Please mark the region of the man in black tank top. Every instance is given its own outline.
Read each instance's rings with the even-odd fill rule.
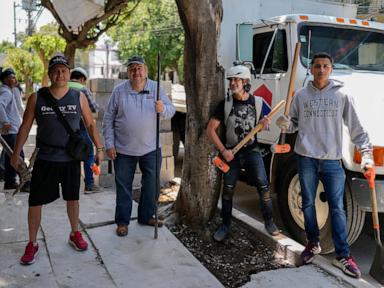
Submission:
[[[252,180],[260,196],[261,209],[265,223],[265,227],[268,233],[274,236],[278,235],[279,231],[273,221],[272,214],[272,202],[270,196],[269,184],[262,157],[259,151],[256,137],[250,141],[234,156],[231,149],[244,138],[257,124],[258,120],[254,96],[248,93],[250,86],[250,72],[247,66],[238,65],[230,68],[227,73],[227,78],[229,81],[229,88],[232,95],[228,95],[228,98],[219,104],[213,116],[210,120],[207,127],[207,134],[209,138],[219,151],[230,167],[230,169],[224,176],[224,185],[222,193],[222,204],[221,215],[223,222],[214,235],[214,240],[221,242],[227,237],[229,232],[232,214],[232,202],[235,186],[239,176],[241,168],[245,168],[249,178]],[[217,133],[220,124],[224,124],[225,132],[225,140],[223,144]],[[266,126],[269,122],[267,118],[262,118],[259,122]]]
[[[67,201],[67,211],[71,229],[68,243],[78,251],[87,250],[88,244],[83,238],[79,230],[79,201],[80,175],[80,161],[75,160],[67,153],[65,149],[69,136],[64,127],[51,107],[44,99],[43,94],[49,94],[57,104],[61,112],[74,132],[79,129],[80,118],[83,118],[84,123],[97,149],[96,162],[102,163],[104,155],[102,145],[86,99],[83,93],[68,88],[67,84],[70,73],[68,61],[63,55],[57,55],[50,60],[48,73],[51,83],[50,88],[43,88],[30,96],[19,132],[17,136],[14,152],[11,163],[14,168],[18,167],[19,161],[18,156],[27,138],[35,118],[38,126],[37,130],[36,143],[39,150],[32,174],[28,216],[30,240],[26,247],[24,255],[20,258],[20,263],[26,265],[34,263],[38,250],[36,239],[37,233],[40,225],[42,205],[50,203],[60,197],[59,183],[62,186],[62,198]]]

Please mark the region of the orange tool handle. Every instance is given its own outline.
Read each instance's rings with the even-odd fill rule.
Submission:
[[[95,163],[91,165],[91,169],[94,175],[98,176],[99,174],[100,176],[100,167],[96,164]]]

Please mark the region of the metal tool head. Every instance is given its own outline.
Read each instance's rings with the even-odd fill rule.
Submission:
[[[383,247],[381,243],[376,245],[376,249],[373,263],[372,264],[369,273],[373,278],[381,284],[384,285],[384,251]]]
[[[213,162],[217,168],[218,167],[222,172],[227,173],[229,170],[229,165],[223,160],[218,156],[216,156],[213,161]]]
[[[276,144],[271,146],[271,151],[272,153],[281,154],[290,152],[291,148],[292,147],[288,144]]]

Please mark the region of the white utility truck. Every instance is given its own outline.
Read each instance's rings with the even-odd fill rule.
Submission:
[[[384,120],[384,94],[382,90],[384,79],[384,24],[351,18],[324,16],[308,14],[294,14],[238,24],[236,31],[236,60],[242,61],[254,67],[255,77],[252,81],[252,93],[263,98],[263,110],[267,114],[273,106],[281,100],[286,98],[293,59],[295,44],[300,41],[301,49],[297,69],[295,85],[296,90],[307,84],[312,78],[309,71],[309,63],[313,54],[319,52],[327,52],[335,59],[334,70],[331,78],[344,82],[347,93],[353,96],[360,120],[367,131],[374,146],[374,155],[376,176],[376,186],[379,213],[384,211],[384,134],[380,128]],[[281,217],[288,231],[293,237],[301,242],[305,241],[303,214],[301,210],[301,193],[294,152],[286,154],[273,154],[268,162],[271,183],[278,200]],[[347,176],[345,191],[345,205],[348,222],[348,239],[351,245],[358,237],[364,224],[365,212],[371,210],[369,187],[360,171],[359,154],[350,140],[347,128],[344,126],[342,162]],[[324,253],[331,252],[333,248],[331,237],[331,226],[330,215],[323,187],[320,182],[317,192],[316,204],[318,224],[321,232],[321,243]],[[278,141],[280,130],[273,123],[269,130],[258,133],[258,141],[267,148]],[[293,149],[296,135],[292,134],[286,139]],[[326,134],[322,137],[331,137]]]

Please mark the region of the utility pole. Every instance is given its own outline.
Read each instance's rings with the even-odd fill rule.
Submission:
[[[106,72],[107,78],[110,78],[109,67],[109,58],[110,46],[108,42],[106,42]]]
[[[28,20],[26,21],[28,21],[27,30],[26,32],[27,36],[31,36],[32,34],[32,24],[31,26],[32,18],[32,14],[31,10],[27,10],[27,16]]]
[[[16,7],[18,7],[18,4],[17,6],[15,0],[13,4],[14,12],[13,10],[14,14],[14,34],[13,32],[14,36],[14,44],[16,48],[17,46],[17,34],[16,30],[17,32],[16,23],[17,23],[16,20]]]

